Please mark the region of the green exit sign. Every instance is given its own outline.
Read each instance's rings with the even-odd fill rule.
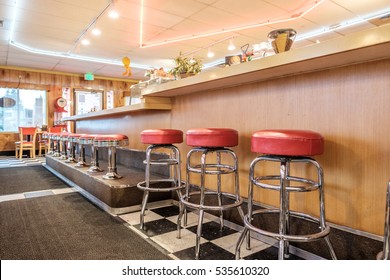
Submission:
[[[92,73],[85,73],[84,75],[84,79],[89,81],[94,80],[94,74]]]

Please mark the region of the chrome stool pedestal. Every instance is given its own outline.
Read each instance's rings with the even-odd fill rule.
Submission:
[[[60,137],[61,133],[51,133],[49,137],[51,136],[51,140],[53,144],[53,152],[52,156],[55,157],[59,157],[61,156],[61,152]]]
[[[227,147],[233,147],[238,145],[238,132],[232,129],[212,128],[210,129],[194,129],[187,131],[187,145],[195,147],[188,152],[186,166],[186,191],[181,200],[184,206],[179,215],[179,224],[184,214],[184,226],[187,222],[186,207],[199,210],[199,214],[198,221],[196,238],[195,259],[199,259],[200,255],[200,243],[204,213],[204,211],[211,210],[220,212],[220,229],[223,230],[223,211],[230,209],[237,208],[243,218],[243,212],[241,208],[242,200],[239,194],[238,160],[234,152]],[[232,181],[226,180],[233,189],[232,193],[222,191],[222,175],[233,176]],[[206,189],[206,176],[211,175],[216,176],[216,190]],[[200,185],[197,191],[192,191],[193,186],[190,174],[200,174]],[[200,155],[200,163],[195,163],[192,162],[196,155]],[[206,197],[216,197],[215,203],[206,200]],[[177,237],[180,237],[180,230]]]
[[[181,189],[185,188],[185,184],[181,180],[181,172],[180,167],[181,161],[180,156],[180,152],[177,147],[172,144],[183,143],[183,132],[179,130],[169,129],[149,129],[141,132],[141,142],[145,144],[150,144],[146,150],[146,159],[144,162],[145,166],[145,181],[139,182],[136,186],[144,192],[141,208],[140,219],[140,229],[144,229],[144,222],[145,212],[150,191],[151,192],[169,192],[176,191],[178,197],[180,212],[183,207],[181,201]],[[152,166],[165,166],[169,167],[169,178],[159,179],[151,179],[151,172]],[[169,155],[167,158],[153,159],[152,154],[151,153],[161,151]],[[177,223],[178,230],[180,230],[180,222]]]
[[[237,243],[236,250],[236,259],[240,259],[240,249],[245,237],[248,237],[248,241],[247,247],[250,247],[249,236],[249,231],[253,231],[259,234],[278,240],[279,246],[278,258],[282,260],[289,257],[289,242],[305,242],[316,241],[323,238],[327,245],[332,259],[337,259],[328,236],[330,229],[325,220],[325,208],[323,186],[323,171],[319,164],[313,159],[307,156],[319,155],[323,153],[323,137],[317,133],[309,131],[285,130],[265,130],[254,133],[252,137],[252,151],[267,154],[258,157],[253,160],[250,166],[249,174],[248,211],[244,218],[244,229]],[[290,193],[297,192],[309,192],[319,190],[319,218],[300,212],[290,210]],[[279,191],[279,209],[267,209],[253,210],[253,186],[271,190]],[[296,235],[292,234],[290,230],[290,217],[300,218],[314,222],[319,225],[319,230],[315,232]],[[258,215],[270,214],[277,213],[279,217],[278,232],[269,231],[254,225],[254,217]],[[310,179],[291,175],[290,168],[293,163],[305,164],[308,168],[310,166],[316,170],[316,179]],[[261,164],[266,162],[276,162],[280,164],[278,175],[273,175],[255,176],[255,168],[260,169]]]
[[[86,145],[91,147],[91,161],[89,169],[86,171],[89,173],[95,173],[104,171],[99,167],[98,151],[98,147],[96,147],[93,144],[95,137],[100,136],[98,135],[82,135],[84,136],[80,136],[79,141],[80,144],[85,146]]]
[[[123,177],[117,173],[116,160],[116,147],[129,145],[128,144],[128,137],[124,135],[121,135],[117,134],[119,135],[100,135],[96,137],[95,138],[93,144],[96,147],[107,147],[108,149],[108,168],[107,173],[101,178],[110,180],[119,179]]]
[[[64,162],[69,163],[75,163],[77,162],[76,157],[76,151],[78,147],[78,145],[79,137],[83,135],[83,134],[70,133],[68,136],[68,148],[69,152],[67,160]]]
[[[62,160],[66,160],[68,156],[68,148],[67,150],[68,144],[68,137],[70,133],[66,132],[62,132],[59,137],[59,143],[61,146],[61,154],[60,159]]]
[[[87,167],[90,165],[86,163],[85,150],[85,146],[84,141],[80,141],[80,138],[87,135],[88,134],[82,134],[77,138],[78,150],[78,157],[77,162],[75,166],[76,167],[78,168]]]

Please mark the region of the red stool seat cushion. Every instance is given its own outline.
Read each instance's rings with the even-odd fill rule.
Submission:
[[[183,141],[183,133],[181,130],[169,129],[149,129],[141,132],[141,142],[145,144],[167,144],[182,143]]]
[[[186,141],[187,145],[191,146],[200,147],[233,147],[238,145],[238,133],[236,130],[227,128],[199,128],[197,129],[191,129],[187,131],[186,136]]]
[[[324,139],[321,134],[312,131],[304,130],[262,130],[254,133],[251,139],[251,148],[252,152],[274,155],[295,156],[313,156],[322,154],[324,150]]]
[[[93,145],[98,146],[124,146],[128,145],[128,138],[126,135],[118,134],[112,134],[110,135],[99,135],[96,137],[94,139]]]
[[[68,136],[68,141],[73,143],[77,142],[77,144],[80,137],[85,135],[86,134],[70,133]]]
[[[79,141],[81,144],[90,145],[88,144],[93,144],[94,139],[98,136],[100,135],[98,134],[84,134],[79,137]]]

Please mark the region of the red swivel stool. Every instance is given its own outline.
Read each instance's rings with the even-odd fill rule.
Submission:
[[[317,155],[321,155],[324,150],[324,138],[316,132],[303,130],[263,130],[253,133],[251,140],[251,151],[263,154],[255,158],[251,163],[249,172],[248,211],[244,218],[244,229],[237,243],[236,250],[236,259],[240,259],[240,248],[245,237],[249,235],[249,231],[253,231],[261,235],[273,238],[278,240],[279,246],[278,258],[283,259],[289,256],[289,242],[306,242],[315,241],[324,238],[329,250],[332,259],[336,259],[336,256],[328,236],[331,228],[326,224],[325,215],[325,210],[323,186],[323,172],[318,162],[311,157]],[[290,193],[297,192],[303,193],[319,190],[319,218],[305,213],[290,210]],[[253,186],[271,190],[279,191],[279,209],[267,209],[253,210]],[[305,234],[294,234],[290,230],[290,217],[308,220],[320,225],[318,231]],[[266,230],[254,225],[254,219],[256,215],[267,214],[271,214],[275,213],[279,216],[278,232],[270,231]],[[266,167],[261,164],[268,162],[275,162],[281,164],[276,175],[261,175],[255,174],[255,167],[259,174],[261,167]],[[292,164],[297,168],[305,167],[314,169],[316,174],[315,179],[307,178],[292,174]],[[250,246],[248,237],[248,247]]]
[[[94,134],[86,134],[79,137],[79,144],[82,145],[86,146],[86,145],[91,147],[91,163],[89,169],[86,171],[89,173],[95,173],[104,171],[99,167],[99,163],[98,156],[99,158],[98,151],[98,147],[95,147],[95,145],[93,145],[94,141],[95,138],[99,136],[100,135]]]
[[[68,147],[69,152],[67,160],[64,162],[71,163],[77,163],[78,161],[76,157],[76,152],[78,148],[79,138],[85,134],[70,133],[68,136],[68,143],[69,149]]]
[[[100,135],[96,137],[95,138],[93,144],[96,148],[103,147],[107,147],[108,149],[108,168],[107,173],[101,178],[110,180],[115,179],[119,179],[123,177],[117,173],[116,160],[116,148],[120,146],[127,146],[128,144],[128,137],[124,135],[116,134],[114,135]]]
[[[200,242],[204,212],[206,210],[212,210],[220,212],[220,223],[221,231],[223,228],[223,211],[229,209],[238,208],[239,213],[243,218],[243,213],[241,208],[242,200],[239,193],[238,160],[236,154],[228,147],[233,147],[238,145],[238,131],[227,128],[201,128],[188,130],[186,134],[186,144],[193,147],[187,155],[186,168],[186,191],[181,200],[184,206],[180,212],[178,222],[181,223],[182,215],[184,214],[184,225],[186,225],[186,207],[199,210],[199,213],[196,238],[195,258],[199,260],[200,248]],[[206,176],[215,176],[216,185],[213,191],[210,185],[206,186]],[[195,186],[191,179],[191,174],[200,177],[200,186]],[[222,183],[227,190],[229,187],[233,189],[232,193],[222,191]],[[180,229],[177,236],[180,237]]]
[[[68,137],[70,133],[68,132],[61,132],[59,137],[59,141],[58,146],[59,144],[61,148],[60,155],[61,153],[60,158],[62,160],[66,160],[67,158],[68,152],[67,154],[68,148]]]
[[[182,143],[183,141],[183,133],[181,130],[169,129],[149,129],[141,132],[141,142],[144,144],[149,144],[146,150],[146,159],[143,163],[146,165],[145,172],[145,180],[137,184],[137,187],[144,192],[141,209],[140,218],[140,228],[144,229],[144,219],[148,198],[150,192],[169,192],[176,191],[179,201],[179,208],[182,209],[181,196],[181,192],[180,190],[185,188],[185,184],[181,180],[181,173],[180,166],[181,162],[179,149],[173,144]],[[170,174],[169,178],[161,179],[151,179],[151,166],[168,166]],[[163,152],[169,155],[167,157],[153,158],[152,152]],[[180,228],[180,223],[177,223],[178,229]]]

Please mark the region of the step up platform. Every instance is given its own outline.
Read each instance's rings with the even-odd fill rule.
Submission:
[[[118,172],[124,177],[116,180],[107,180],[103,179],[104,172],[98,173],[87,173],[89,167],[75,167],[77,163],[67,163],[58,157],[54,157],[50,155],[46,155],[46,168],[71,186],[75,188],[83,195],[99,207],[111,214],[115,215],[137,211],[141,210],[141,205],[143,194],[137,187],[138,182],[145,180],[145,173],[143,161],[145,160],[145,151],[132,150],[125,148],[118,148],[117,153],[117,166]],[[160,204],[166,202],[167,204],[171,203],[174,196],[171,192],[151,193],[149,200],[151,204],[156,203]],[[168,168],[161,168],[151,175],[156,179],[168,178],[169,173]],[[108,162],[106,156],[108,154],[101,150],[105,150],[100,148],[99,152],[102,156],[99,160],[100,166],[103,170],[107,169]],[[161,154],[156,154],[155,157],[164,157],[167,155]],[[90,154],[86,154],[88,163]]]

